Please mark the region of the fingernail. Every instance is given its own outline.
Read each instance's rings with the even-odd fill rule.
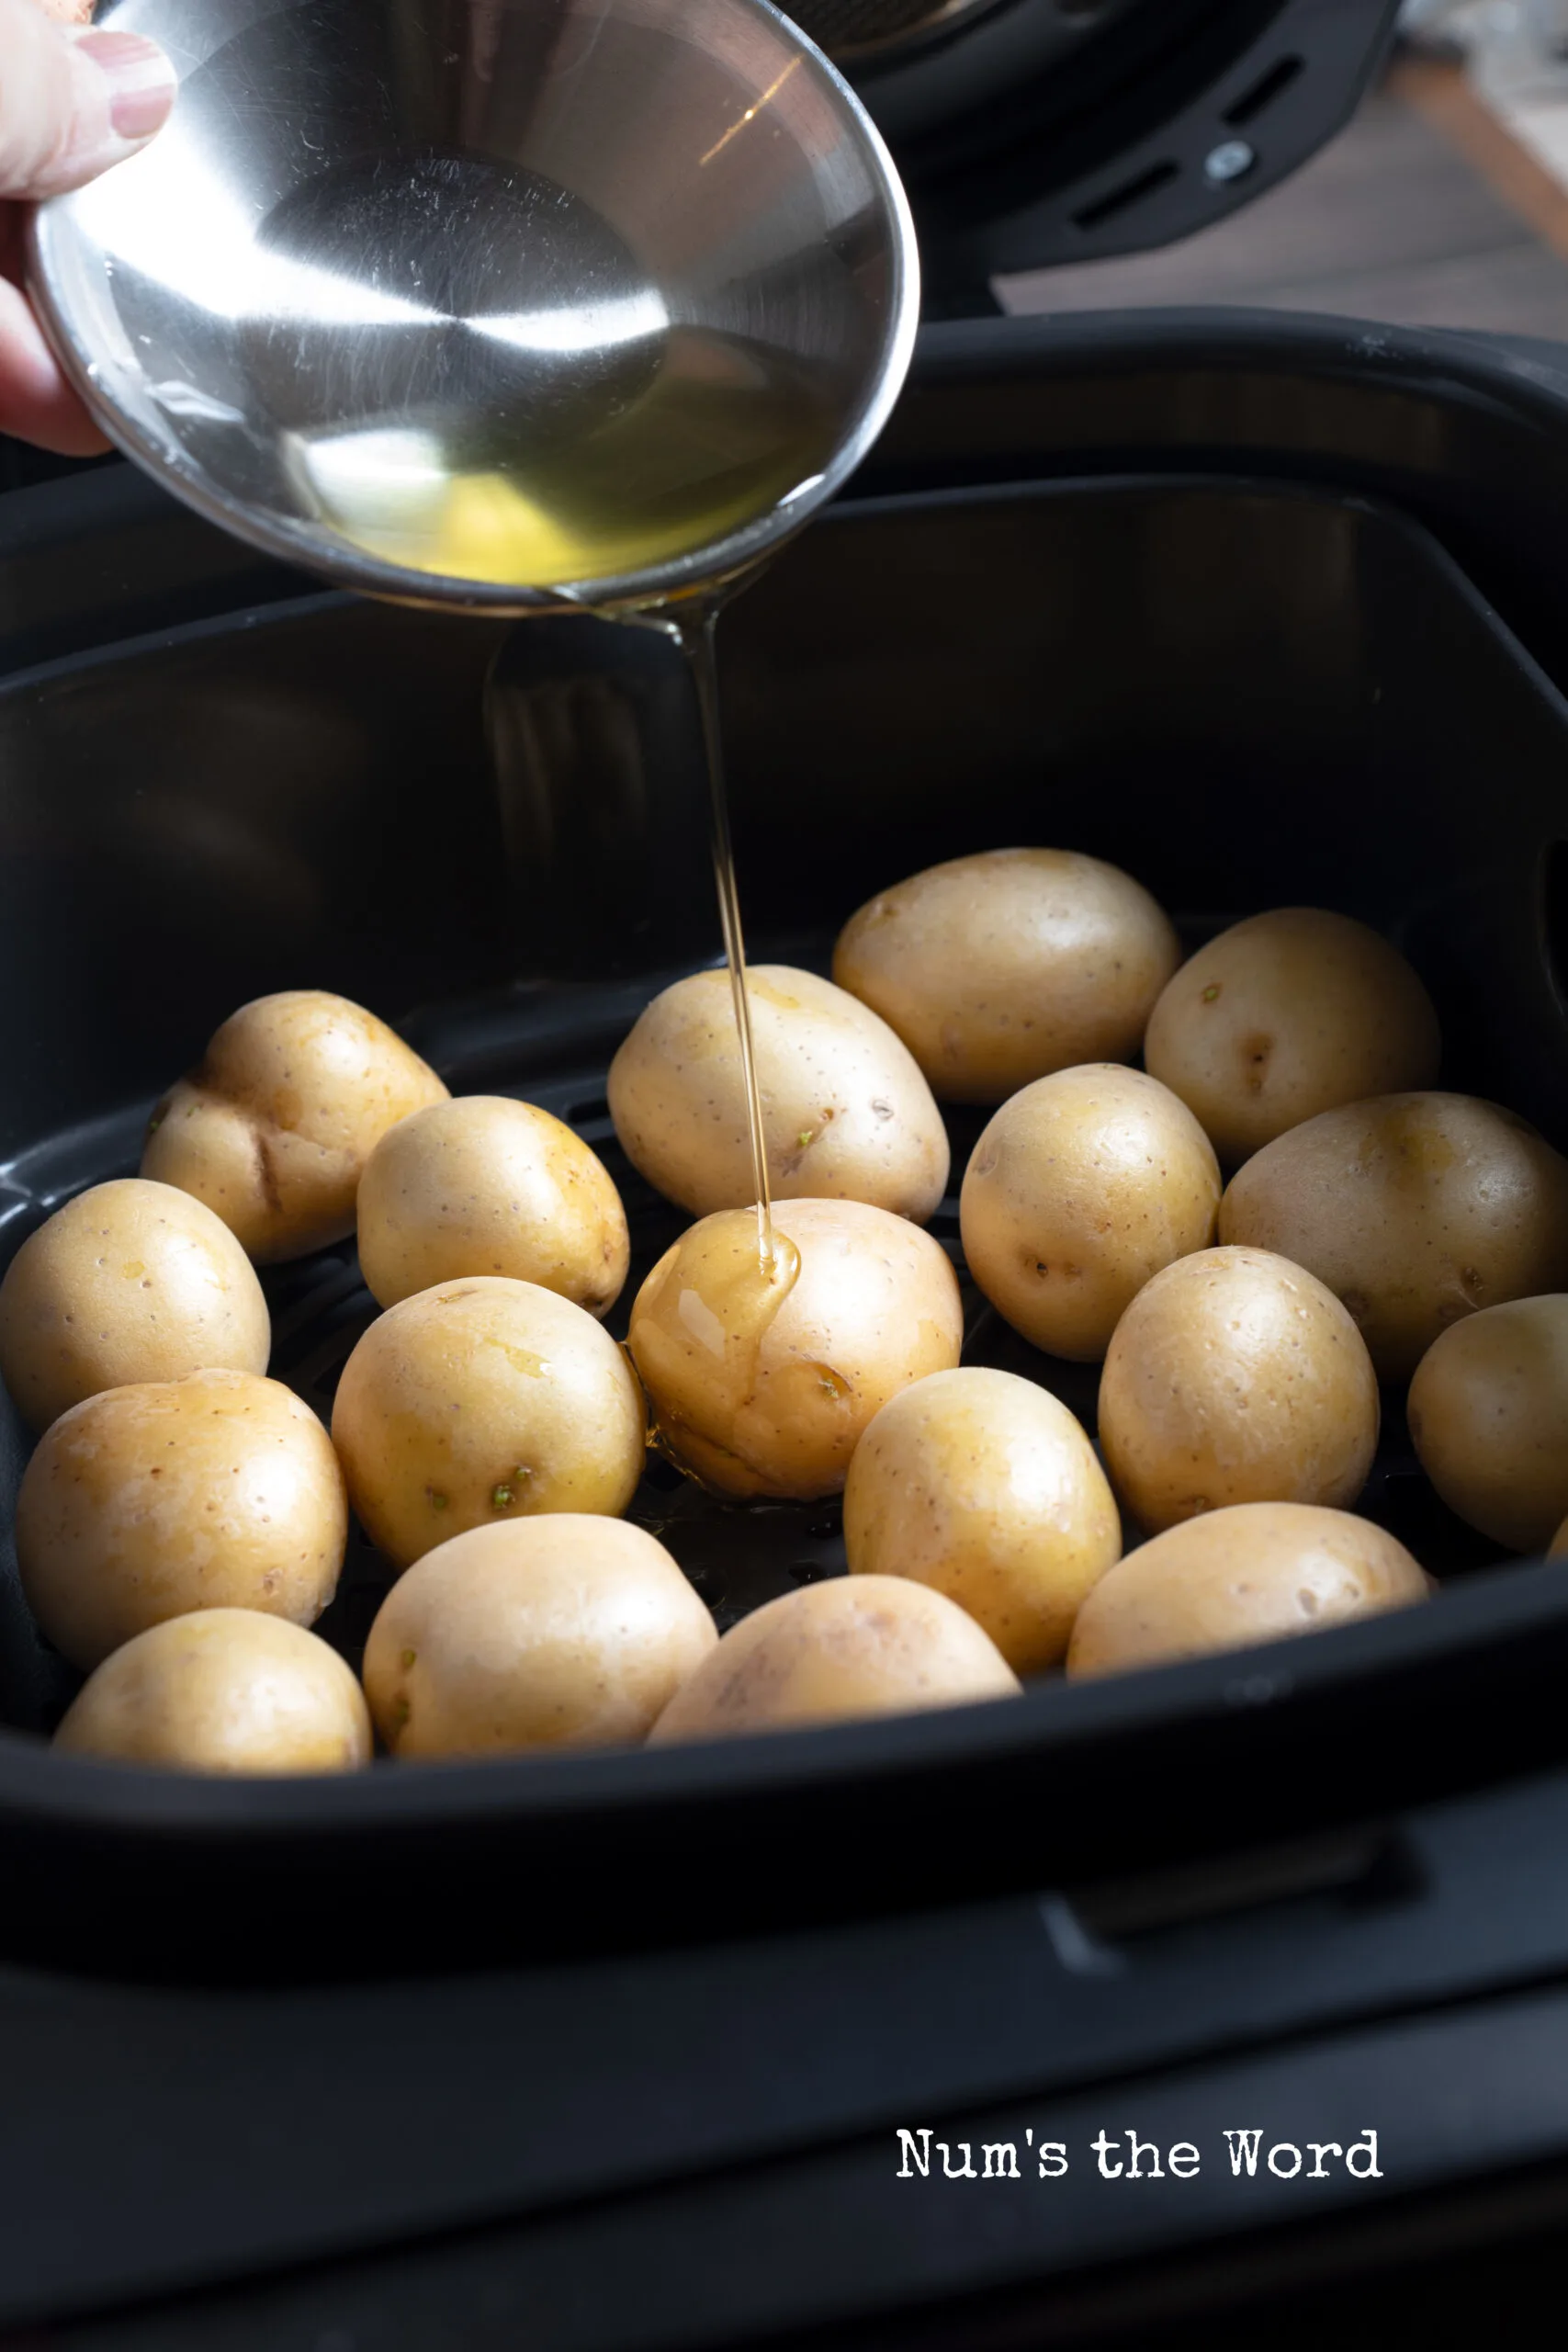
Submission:
[[[149,137],[161,127],[171,110],[177,85],[175,71],[164,51],[154,42],[136,34],[107,28],[91,28],[78,35],[75,46],[92,60],[109,85],[110,119],[115,134],[128,141],[138,141]]]

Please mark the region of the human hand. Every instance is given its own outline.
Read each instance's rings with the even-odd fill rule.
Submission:
[[[108,446],[62,375],[22,289],[22,232],[29,204],[81,186],[143,146],[167,117],[176,87],[174,69],[156,45],[138,35],[88,26],[89,0],[0,0],[0,431],[66,456],[94,455]]]

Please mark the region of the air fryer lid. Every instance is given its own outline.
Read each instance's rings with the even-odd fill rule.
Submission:
[[[1188,234],[1245,204],[1298,167],[1341,127],[1355,107],[1393,31],[1399,0],[791,0],[789,11],[853,83],[892,147],[915,209],[931,307],[942,311],[987,308],[990,276],[1151,248]]]

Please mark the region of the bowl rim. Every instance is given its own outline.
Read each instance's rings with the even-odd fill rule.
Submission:
[[[772,0],[723,0],[723,5],[767,22],[805,58],[863,143],[869,175],[888,231],[890,296],[880,365],[824,469],[755,521],[666,563],[602,579],[538,589],[434,574],[377,559],[318,527],[271,514],[232,497],[175,445],[162,443],[111,395],[107,373],[66,289],[73,190],[36,207],[25,233],[25,287],[60,368],[102,433],[118,450],[208,521],[262,552],[355,593],[420,609],[468,612],[500,618],[576,610],[608,612],[688,599],[749,573],[837,493],[879,437],[900,394],[912,362],[921,301],[918,240],[910,204],[887,146],[862,99],[828,57]],[[107,0],[94,21],[107,25],[141,7],[138,0]]]

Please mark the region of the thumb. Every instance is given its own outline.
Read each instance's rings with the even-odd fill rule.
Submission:
[[[60,29],[32,0],[0,0],[0,198],[39,200],[77,187],[139,149],[164,121],[175,92],[175,71],[161,49],[141,36],[110,28]]]

